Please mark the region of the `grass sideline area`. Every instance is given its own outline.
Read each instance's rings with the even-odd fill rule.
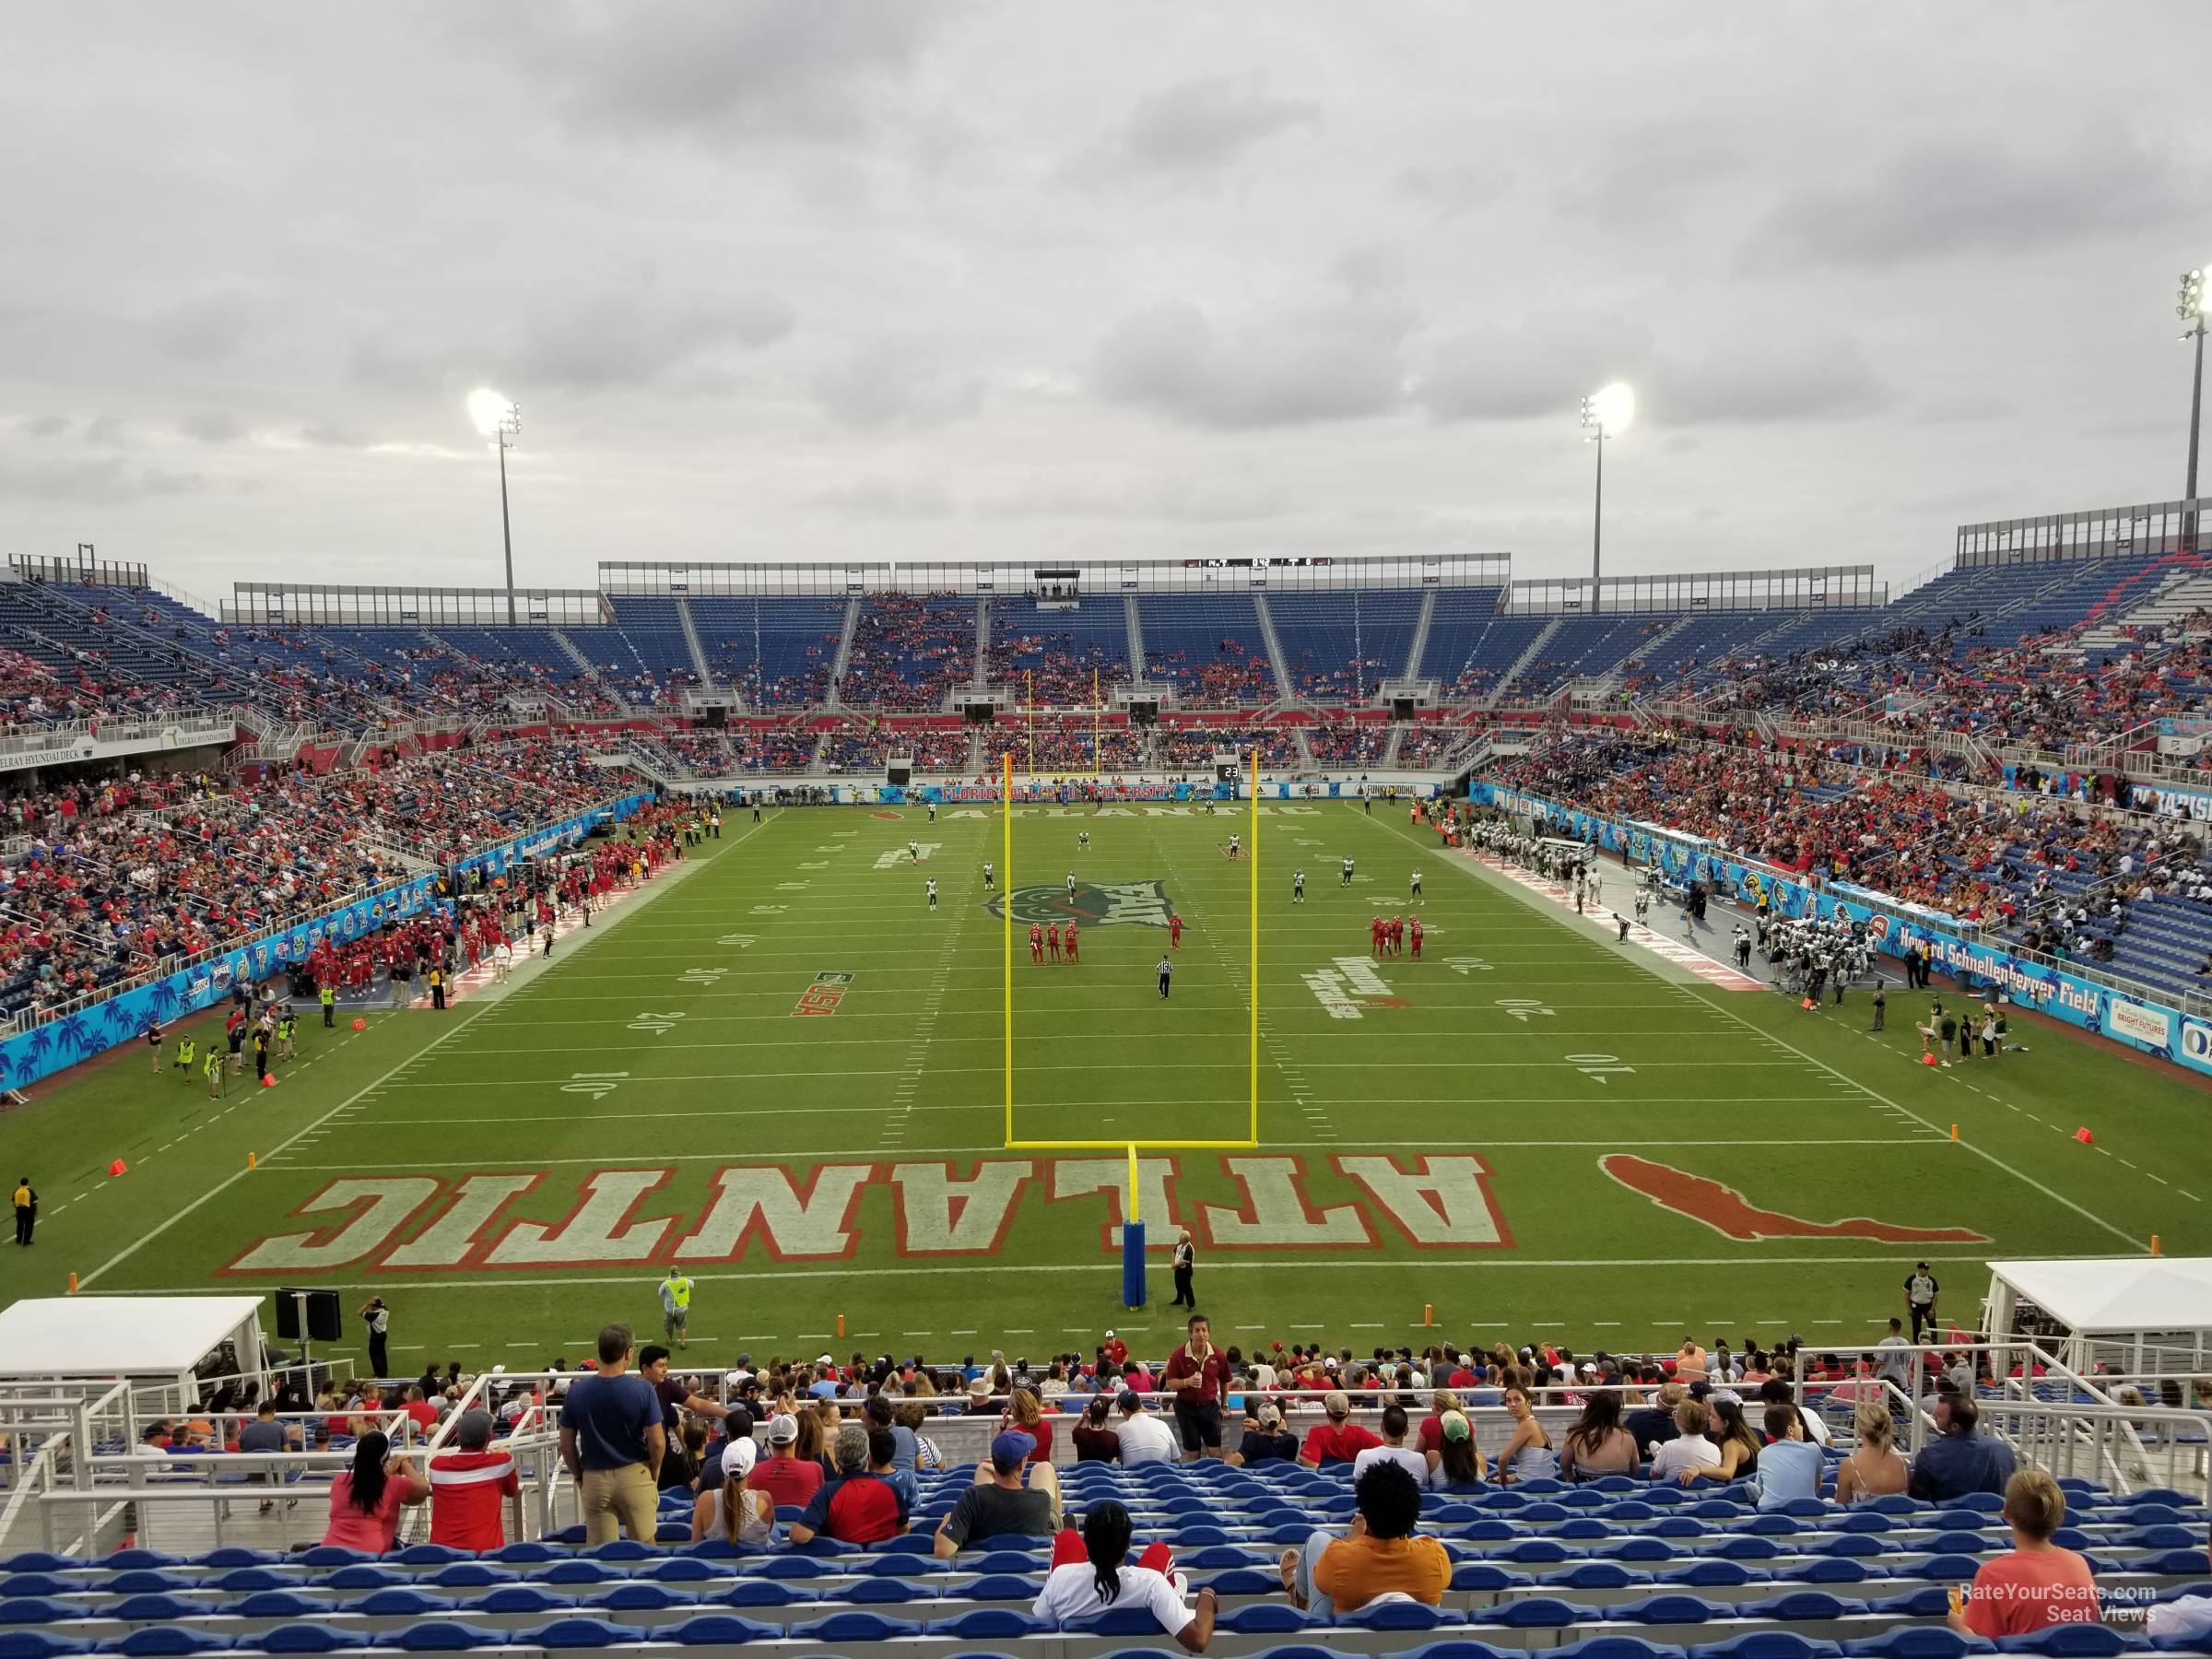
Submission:
[[[1116,1237],[1127,1162],[1119,1153],[1006,1150],[1000,928],[982,867],[1002,860],[996,808],[814,808],[729,815],[724,835],[498,990],[326,1033],[311,1016],[276,1089],[235,1078],[220,1102],[131,1046],[53,1082],[0,1123],[9,1175],[27,1171],[44,1197],[36,1246],[6,1253],[0,1296],[155,1291],[331,1285],[345,1298],[349,1340],[317,1352],[366,1359],[351,1310],[374,1290],[391,1301],[393,1364],[576,1361],[608,1318],[659,1332],[655,1281],[675,1259],[697,1279],[690,1352],[710,1363],[750,1352],[1087,1353],[1108,1326],[1164,1350],[1177,1323],[1164,1255],[1176,1220],[1197,1232],[1199,1300],[1224,1342],[1318,1340],[1354,1347],[1554,1335],[1582,1350],[1670,1348],[1685,1335],[1870,1344],[1917,1258],[1935,1262],[1948,1318],[1971,1324],[1990,1257],[2212,1250],[2196,1083],[2018,1018],[2025,1052],[1945,1071],[1916,1065],[1924,997],[1890,989],[1887,1032],[1869,1037],[1866,994],[1811,1014],[1783,995],[1722,988],[1562,911],[1385,809],[1321,802],[1262,807],[1260,1147],[1145,1153],[1139,1167],[1154,1266],[1150,1307],[1124,1312]],[[1244,811],[1025,807],[1014,822],[1018,1137],[1175,1140],[1242,1136],[1246,1099],[1247,867],[1225,852]],[[1425,957],[1369,961],[1369,917],[1404,912],[1414,868],[1424,873]],[[1062,908],[1076,876],[1082,961],[1031,967],[1025,919]],[[1171,909],[1186,922],[1168,1001],[1154,984]],[[1610,870],[1606,909],[1628,899]]]

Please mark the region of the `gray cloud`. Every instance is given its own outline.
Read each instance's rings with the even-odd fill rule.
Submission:
[[[1857,419],[1888,407],[1893,392],[1876,373],[1860,345],[1849,336],[1830,334],[1805,338],[1790,335],[1748,338],[1732,335],[1704,352],[1681,359],[1662,356],[1653,365],[1647,404],[1660,419],[1673,426],[1727,422],[1771,423],[1822,418]]]
[[[507,357],[506,377],[516,385],[547,385],[581,389],[651,384],[726,349],[755,350],[786,337],[795,326],[795,313],[781,297],[763,292],[740,292],[709,300],[670,302],[647,292],[608,291],[568,306],[540,312],[525,321],[517,346]]]
[[[86,444],[98,447],[123,448],[134,442],[124,423],[119,417],[102,414],[87,421],[80,433],[81,441]]]
[[[2130,129],[2106,123],[2070,132],[2050,132],[2037,124],[2004,138],[1983,134],[1945,134],[1923,138],[1846,177],[1806,185],[1771,213],[1745,245],[1744,259],[1754,266],[1822,264],[1873,266],[1977,253],[2010,257],[2203,214],[2212,204],[2212,189],[2202,171]]]
[[[235,414],[222,410],[207,410],[187,415],[179,420],[178,429],[184,435],[200,442],[214,445],[233,443],[243,438],[247,429]]]
[[[464,24],[482,45],[550,94],[565,114],[586,124],[638,131],[776,140],[835,138],[883,124],[925,46],[955,10],[946,6],[871,4],[869,0],[748,0],[743,5],[695,5],[677,0],[639,0],[617,7],[574,0],[547,0],[505,16],[476,18]]]
[[[902,519],[950,517],[959,510],[950,495],[939,486],[925,480],[866,477],[806,497],[806,505],[847,512]]]
[[[13,494],[34,500],[102,505],[195,493],[207,488],[202,475],[136,466],[119,457],[41,458],[23,461],[0,453],[0,496]]]
[[[1318,128],[1322,122],[1322,107],[1313,100],[1272,92],[1262,76],[1206,77],[1184,81],[1141,97],[1123,123],[1099,141],[1077,164],[1078,172],[1159,175],[1207,172],[1230,166],[1270,137],[1297,128]]]
[[[69,417],[51,413],[43,415],[25,418],[18,423],[20,430],[28,436],[41,438],[56,437],[68,433],[73,424]]]
[[[212,363],[230,357],[243,346],[255,325],[258,306],[251,297],[235,291],[221,291],[194,297],[159,310],[147,318],[146,327],[155,347],[171,359],[187,363]]]
[[[1564,423],[1575,418],[1582,397],[1615,378],[1636,379],[1649,361],[1653,346],[1647,329],[1617,317],[1592,313],[1547,312],[1512,325],[1486,324],[1445,337],[1431,347],[1412,389],[1413,399],[1436,420],[1507,420],[1553,417]]]
[[[361,428],[343,423],[324,421],[313,424],[300,429],[299,436],[305,443],[321,448],[359,450],[369,448],[377,441],[374,435]]]
[[[818,403],[837,422],[866,432],[940,427],[976,415],[984,404],[985,382],[980,374],[946,363],[938,354],[912,340],[880,335],[861,344],[815,376],[814,390]]]
[[[1448,219],[1489,206],[1502,198],[1511,182],[1507,172],[1488,158],[1482,162],[1422,162],[1401,168],[1394,179],[1394,187],[1399,195],[1432,208],[1439,218]]]
[[[1162,301],[1126,314],[1110,329],[1093,354],[1091,381],[1099,394],[1195,426],[1228,429],[1299,425],[1381,414],[1399,403],[1404,386],[1399,355],[1412,319],[1403,306],[1391,300],[1347,296],[1261,316],[1225,330],[1188,300]]]

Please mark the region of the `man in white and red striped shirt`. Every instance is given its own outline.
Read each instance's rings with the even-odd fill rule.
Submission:
[[[505,1545],[503,1500],[519,1493],[519,1480],[512,1458],[506,1451],[491,1449],[492,1419],[487,1411],[473,1409],[464,1415],[456,1429],[457,1450],[443,1451],[430,1460],[431,1512],[430,1542],[469,1551],[497,1550]]]

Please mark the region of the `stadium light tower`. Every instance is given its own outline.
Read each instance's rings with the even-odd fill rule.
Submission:
[[[502,523],[507,616],[511,627],[516,624],[516,614],[505,454],[520,435],[519,408],[500,394],[485,388],[472,392],[467,400],[468,414],[480,433],[493,441],[498,451]]]
[[[1585,441],[1596,443],[1596,477],[1594,510],[1592,607],[1596,608],[1602,564],[1603,464],[1606,439],[1623,433],[1634,419],[1635,397],[1632,388],[1624,382],[1613,382],[1583,399],[1581,423],[1585,429]]]
[[[2206,269],[2199,268],[2182,274],[2177,314],[2191,325],[2181,338],[2194,343],[2193,380],[2184,500],[2191,504],[2184,507],[2180,551],[2194,551],[2196,529],[2196,514],[2194,505],[2196,497],[2200,421],[2206,326]]]

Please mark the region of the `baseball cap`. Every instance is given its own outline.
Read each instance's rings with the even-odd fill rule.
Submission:
[[[724,1477],[742,1477],[749,1473],[758,1459],[759,1448],[755,1441],[748,1437],[732,1440],[725,1447],[722,1455],[721,1467]]]
[[[1009,1474],[1019,1467],[1036,1449],[1037,1442],[1033,1437],[1024,1431],[1010,1430],[998,1434],[991,1442],[990,1453],[994,1466],[1000,1474]]]
[[[1105,1338],[1110,1340],[1115,1338],[1115,1331],[1110,1328],[1105,1331],[1104,1335]]]
[[[1143,1403],[1140,1395],[1134,1390],[1124,1389],[1118,1394],[1117,1403],[1119,1408],[1124,1412],[1140,1408]]]
[[[834,1358],[831,1354],[825,1352],[819,1356],[816,1363],[824,1366],[834,1366],[836,1362]]]
[[[773,1445],[790,1444],[795,1442],[798,1433],[798,1427],[794,1417],[789,1414],[778,1414],[771,1419],[769,1426],[769,1440]]]
[[[1442,1414],[1439,1420],[1441,1435],[1443,1439],[1456,1442],[1470,1440],[1471,1430],[1466,1417],[1461,1411],[1453,1410]]]

